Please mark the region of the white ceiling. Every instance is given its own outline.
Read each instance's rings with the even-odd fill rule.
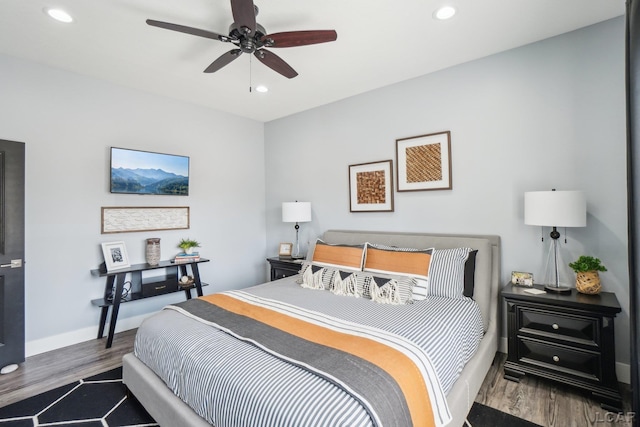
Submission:
[[[227,34],[232,20],[230,0],[0,0],[0,53],[22,58],[135,88],[198,104],[265,122],[444,68],[570,31],[624,14],[624,0],[322,0],[313,4],[302,0],[254,0],[260,9],[257,21],[270,33],[285,31],[336,29],[338,41],[323,44],[271,50],[298,71],[299,77],[289,80],[266,67],[251,55],[245,54],[216,73],[206,74],[202,71],[220,55],[235,47],[231,44],[148,26],[145,19],[165,21]],[[52,21],[42,10],[47,7],[61,7],[76,19],[71,25]],[[437,21],[432,18],[433,11],[442,4],[453,4],[459,13],[450,21]],[[268,85],[269,93],[249,92],[249,86]]]

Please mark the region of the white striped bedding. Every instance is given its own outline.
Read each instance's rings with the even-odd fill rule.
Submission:
[[[135,344],[135,355],[148,366],[184,401],[206,420],[217,427],[248,426],[372,426],[372,421],[360,403],[337,386],[309,372],[274,357],[248,343],[239,341],[224,333],[172,310],[163,310],[140,325]],[[425,351],[433,364],[444,393],[450,389],[465,364],[474,353],[482,337],[482,322],[479,308],[470,298],[452,299],[432,296],[428,300],[405,305],[378,304],[367,299],[333,295],[330,291],[304,289],[295,283],[294,277],[246,289],[245,292],[299,306],[337,318],[381,329],[410,339]]]

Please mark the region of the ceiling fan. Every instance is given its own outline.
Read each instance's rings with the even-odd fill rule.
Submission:
[[[256,22],[256,17],[259,9],[253,4],[253,0],[231,0],[231,6],[234,22],[230,25],[228,36],[209,31],[177,24],[148,19],[145,21],[148,25],[234,44],[237,47],[220,56],[204,70],[205,74],[216,72],[236,59],[243,53],[253,54],[260,62],[289,79],[295,77],[299,74],[280,57],[265,48],[280,48],[301,46],[335,41],[337,37],[336,30],[315,30],[283,32],[267,34],[265,28]]]

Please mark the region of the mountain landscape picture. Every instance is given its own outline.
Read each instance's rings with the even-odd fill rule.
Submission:
[[[148,194],[163,195],[189,195],[189,157],[111,147],[110,193]]]

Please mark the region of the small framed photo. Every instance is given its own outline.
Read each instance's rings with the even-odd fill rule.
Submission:
[[[512,285],[526,287],[533,287],[533,274],[528,272],[524,272],[512,271],[512,275],[511,281]]]
[[[397,179],[397,192],[412,191],[443,190],[452,189],[452,173],[451,152],[450,131],[398,139],[396,141]]]
[[[361,164],[349,165],[349,172],[350,212],[393,212],[394,208],[393,193],[393,173],[392,160],[383,161]]]
[[[102,249],[107,271],[117,270],[130,267],[130,264],[124,241],[118,241],[116,242],[110,242],[102,243]]]
[[[279,248],[279,256],[285,258],[291,258],[292,254],[292,248],[293,244],[291,243],[280,243]]]

